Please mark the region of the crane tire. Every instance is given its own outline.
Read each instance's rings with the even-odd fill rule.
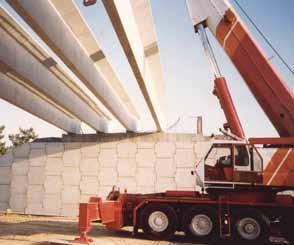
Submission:
[[[182,223],[183,229],[186,235],[187,236],[194,241],[205,242],[213,243],[219,240],[219,224],[217,212],[214,208],[200,207],[191,207],[184,213]]]
[[[247,210],[242,210],[238,213],[234,215],[233,228],[233,235],[234,239],[238,241],[241,244],[268,244],[270,235],[270,223],[266,216],[259,211],[254,209],[249,209]]]
[[[167,239],[171,238],[174,234],[178,225],[176,212],[171,206],[167,204],[157,203],[152,203],[146,205],[142,211],[140,216],[141,220],[141,225],[143,229],[144,233],[152,237],[160,240]]]

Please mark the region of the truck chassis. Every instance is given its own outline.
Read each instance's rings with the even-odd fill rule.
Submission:
[[[119,230],[123,227],[132,226],[135,235],[140,228],[145,233],[157,239],[169,239],[177,231],[183,231],[188,236],[195,240],[205,242],[209,242],[221,239],[232,239],[247,243],[250,241],[260,244],[266,243],[271,235],[283,236],[292,243],[294,242],[294,236],[291,230],[294,224],[294,199],[291,195],[281,194],[277,193],[287,190],[293,190],[293,188],[245,185],[236,185],[233,189],[227,188],[208,188],[205,193],[194,191],[168,191],[163,193],[143,194],[137,194],[121,193],[116,190],[111,191],[106,200],[102,202],[101,198],[95,197],[90,198],[89,203],[80,203],[80,212],[79,221],[80,237],[74,241],[81,243],[88,244],[92,241],[87,235],[91,228],[91,222],[98,221],[111,230]]]

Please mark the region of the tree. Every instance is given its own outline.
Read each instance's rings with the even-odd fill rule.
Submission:
[[[33,128],[25,129],[19,128],[19,133],[15,134],[12,134],[8,136],[14,148],[15,147],[16,147],[23,144],[34,141],[38,136],[35,132]]]
[[[3,140],[5,136],[3,133],[3,132],[5,128],[5,126],[0,126],[0,155],[1,155],[5,154],[7,150],[5,141]]]

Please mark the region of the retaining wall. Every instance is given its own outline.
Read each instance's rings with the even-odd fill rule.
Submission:
[[[0,211],[9,208],[13,211],[28,214],[67,216],[78,216],[78,203],[88,200],[89,196],[99,196],[106,197],[113,185],[115,185],[132,193],[138,192],[142,193],[159,192],[169,190],[195,190],[195,177],[191,176],[190,172],[210,146],[209,142],[206,138],[180,134],[151,134],[140,136],[125,136],[117,137],[111,136],[97,137],[97,142],[88,143],[70,142],[33,143],[24,145],[0,158]]]

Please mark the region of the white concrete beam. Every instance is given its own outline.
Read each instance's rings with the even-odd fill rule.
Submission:
[[[65,23],[62,18],[49,0],[41,0],[37,2],[34,0],[21,0],[17,1],[13,0],[6,0],[14,9],[31,27],[43,40],[61,59],[75,74],[91,91],[126,129],[130,131],[137,131],[138,126],[136,117],[130,112],[109,84],[108,84],[97,70],[94,63],[89,57],[76,38],[73,33]]]
[[[113,25],[123,49],[132,69],[150,111],[158,130],[161,131],[166,127],[163,113],[164,109],[165,88],[159,54],[156,35],[150,5],[148,0],[103,0],[103,3]]]
[[[161,111],[164,112],[165,104],[165,81],[164,81],[162,68],[160,60],[160,51],[158,46],[158,42],[156,32],[156,27],[153,18],[150,4],[150,0],[130,0],[130,1],[135,19],[138,29],[141,41],[144,48],[145,65],[149,66],[151,78],[150,79],[150,83],[152,83],[154,96],[158,102]],[[147,74],[148,70],[145,71]]]
[[[44,100],[26,88],[16,81],[0,72],[0,97],[10,103],[40,118],[47,122],[52,124],[61,129],[67,132],[74,133],[78,134],[81,133],[81,128],[80,121],[66,114],[48,102]]]
[[[60,79],[61,73],[51,71],[49,68],[56,65],[53,59],[45,59],[41,62],[43,55],[42,51],[36,47],[36,43],[29,39],[27,34],[23,37],[23,29],[20,33],[18,27],[15,23],[11,21],[12,17],[7,18],[8,14],[0,7],[0,62],[3,72],[12,74],[32,87],[41,94],[43,94],[64,110],[69,112],[79,119],[87,124],[97,131],[107,132],[107,121],[98,114],[74,89],[74,87],[70,87],[69,81],[64,82]]]
[[[104,78],[111,86],[115,91],[127,107],[130,112],[138,118],[140,117],[132,101],[122,83],[117,76],[108,60],[98,42],[76,4],[75,5],[74,0],[50,0],[56,9],[62,17],[65,22],[70,28],[73,33],[94,63],[96,67],[101,74]]]

